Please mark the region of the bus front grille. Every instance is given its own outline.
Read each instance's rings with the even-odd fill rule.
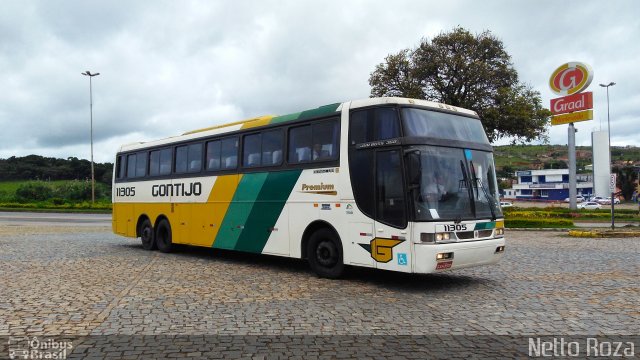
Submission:
[[[459,240],[463,240],[472,239],[474,238],[474,231],[466,231],[464,232],[456,232],[456,236],[457,236]]]

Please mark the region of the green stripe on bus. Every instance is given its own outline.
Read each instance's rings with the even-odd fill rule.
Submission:
[[[246,227],[248,218],[267,177],[268,173],[252,173],[250,174],[244,174],[236,190],[231,203],[225,215],[213,245],[214,248],[229,249],[234,249],[243,230],[243,227]]]
[[[265,182],[247,219],[246,224],[235,246],[235,250],[257,253],[262,252],[277,221],[280,216],[288,198],[302,171],[300,170],[292,170],[290,171],[282,171],[269,173]],[[288,231],[288,229],[279,229],[279,231]]]
[[[482,230],[491,229],[495,228],[496,223],[494,222],[485,222],[481,223],[476,223],[474,230]]]
[[[277,116],[272,119],[271,118],[270,124],[274,124],[291,121],[298,119],[301,113],[299,112],[297,113],[289,114],[287,115]]]
[[[300,120],[323,116],[328,115],[336,114],[336,110],[342,103],[335,103],[333,104],[325,105],[317,108],[304,111],[301,113],[298,119]]]
[[[322,106],[315,109],[312,109],[301,112],[284,115],[275,117],[271,119],[270,124],[274,124],[297,120],[303,120],[328,115],[337,114],[337,109],[342,103],[331,104]]]

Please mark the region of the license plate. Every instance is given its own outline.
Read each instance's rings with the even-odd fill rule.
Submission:
[[[445,262],[441,262],[437,263],[436,268],[436,270],[439,270],[448,269],[452,267],[452,261],[443,261]]]

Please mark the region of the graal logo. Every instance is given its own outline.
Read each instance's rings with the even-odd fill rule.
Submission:
[[[9,359],[66,359],[73,347],[72,341],[59,341],[53,338],[23,337],[14,337],[10,336],[8,342]]]

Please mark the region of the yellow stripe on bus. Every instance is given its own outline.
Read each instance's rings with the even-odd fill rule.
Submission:
[[[247,129],[261,126],[268,125],[273,117],[275,116],[263,116],[246,122],[242,125],[241,129]]]
[[[211,247],[220,229],[220,227],[226,214],[243,174],[235,174],[233,175],[219,176],[216,180],[207,202],[205,211],[194,215],[199,216],[203,216],[213,224],[213,232],[206,235],[206,242],[201,245]]]

